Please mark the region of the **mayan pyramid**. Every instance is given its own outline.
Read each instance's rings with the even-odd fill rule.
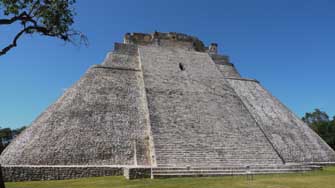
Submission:
[[[151,34],[134,33],[125,35],[123,43],[115,43],[113,52],[109,53],[102,64],[92,66],[77,83],[70,88],[7,147],[0,157],[0,162],[12,176],[22,176],[29,168],[66,167],[159,167],[163,168],[182,167],[212,168],[230,166],[304,164],[317,164],[335,162],[335,152],[314,132],[285,106],[268,92],[257,80],[242,78],[227,56],[218,54],[217,44],[213,43],[207,47],[196,37],[178,33],[163,33],[155,32]]]

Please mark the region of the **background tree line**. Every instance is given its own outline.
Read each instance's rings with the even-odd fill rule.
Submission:
[[[306,113],[302,120],[306,123],[322,138],[326,141],[328,145],[335,149],[335,116],[334,116],[330,119],[327,113],[320,110],[320,109],[316,109],[312,112]]]
[[[13,139],[23,131],[26,127],[25,126],[20,128],[15,129],[7,128],[0,128],[0,153],[4,150],[7,145],[9,145],[9,144],[11,141]]]

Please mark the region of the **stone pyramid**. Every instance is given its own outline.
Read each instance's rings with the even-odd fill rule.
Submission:
[[[0,162],[5,168],[5,172],[13,177],[31,173],[40,174],[42,168],[99,167],[213,167],[257,165],[279,165],[292,163],[307,164],[331,163],[335,161],[335,152],[314,132],[286,107],[274,97],[255,80],[241,77],[227,56],[217,54],[217,44],[213,43],[208,48],[196,37],[178,33],[155,33],[150,34],[134,33],[125,35],[123,43],[116,43],[114,51],[109,53],[102,64],[91,67],[80,80],[69,89],[52,105],[44,112],[20,135],[7,147],[0,157]],[[41,179],[41,175],[37,175],[37,179]]]

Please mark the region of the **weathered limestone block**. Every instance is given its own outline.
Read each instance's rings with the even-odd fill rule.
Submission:
[[[123,170],[123,174],[125,178],[129,180],[134,179],[151,178],[152,176],[152,168],[145,168],[147,167],[142,168],[130,167],[125,167]]]
[[[110,176],[119,176],[123,174],[122,168],[118,167],[91,166],[85,166],[81,167],[77,166],[56,166],[52,167],[44,166],[20,166],[22,167],[14,166],[3,166],[2,169],[4,181],[8,182],[15,181],[28,181],[51,180],[57,180],[72,179],[89,177]]]

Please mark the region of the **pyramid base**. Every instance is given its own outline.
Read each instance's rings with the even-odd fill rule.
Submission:
[[[244,176],[263,174],[301,173],[316,170],[322,170],[322,166],[307,164],[287,164],[285,165],[281,165],[237,166],[213,167],[158,167],[136,166],[116,166],[112,165],[96,166],[89,165],[87,166],[33,166],[29,165],[23,166],[2,166],[3,177],[5,182],[32,181],[55,180],[61,180],[91,177],[114,176],[125,176],[126,179],[157,178],[184,177],[196,177],[219,176],[231,176],[246,175]]]
[[[111,176],[119,176],[123,175],[123,168],[115,166],[2,166],[3,178],[5,182],[33,181],[54,180],[60,180],[82,178],[90,177]]]

